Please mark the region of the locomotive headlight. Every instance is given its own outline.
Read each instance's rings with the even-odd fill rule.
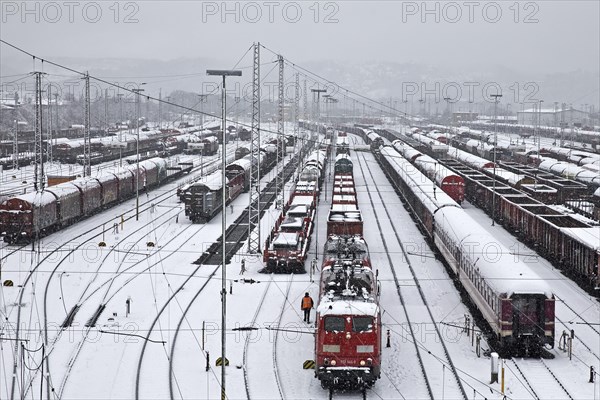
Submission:
[[[360,366],[365,366],[366,364],[367,363],[363,360],[360,361]]]
[[[373,360],[370,358],[367,359],[367,363],[370,367],[373,363]]]
[[[330,361],[328,358],[324,358],[324,363],[325,365],[329,365]]]
[[[346,339],[348,339],[348,341],[351,337],[351,336],[350,332],[347,332],[346,335]]]
[[[337,364],[336,360],[331,360],[331,365],[334,366]]]

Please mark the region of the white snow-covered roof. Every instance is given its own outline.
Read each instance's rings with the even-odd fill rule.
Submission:
[[[434,216],[437,231],[444,231],[453,243],[460,244],[463,251],[490,287],[497,293],[505,293],[509,296],[514,293],[543,294],[547,296],[551,296],[552,290],[548,284],[526,264],[518,259],[508,248],[504,246],[490,233],[460,208],[446,207],[437,212]]]
[[[332,204],[331,209],[332,212],[359,212],[359,210],[356,205],[352,204]]]
[[[597,227],[590,227],[588,228],[561,228],[560,230],[567,235],[586,245],[589,248],[600,252],[600,229]]]
[[[347,154],[343,153],[336,156],[335,161],[336,163],[341,160],[346,160],[352,163],[350,156]]]
[[[51,193],[47,191],[42,192],[32,192],[14,197],[20,200],[31,204],[35,207],[41,207],[49,204],[56,201],[56,197]],[[9,201],[10,199],[6,200]]]
[[[198,185],[206,186],[209,190],[213,191],[218,190],[222,188],[222,171],[216,171],[211,174],[203,177],[193,185],[195,186]]]
[[[292,207],[291,205],[287,212],[287,215],[294,216],[306,216],[308,213],[308,206],[304,205],[293,205]]]
[[[314,200],[313,196],[309,195],[303,196],[305,195],[295,195],[290,205],[293,206],[302,205],[311,206]]]
[[[477,168],[482,168],[486,166],[493,166],[493,162],[486,159],[482,158],[461,150],[452,146],[449,146],[448,154],[449,156],[458,160],[470,166]]]
[[[483,150],[488,151],[492,151],[494,148],[494,146],[476,139],[471,139],[466,142],[466,146],[480,148]]]
[[[60,197],[70,196],[71,195],[75,195],[79,196],[80,192],[78,188],[70,184],[70,181],[65,183],[53,186],[46,188],[46,191],[53,193]]]
[[[356,300],[344,300],[336,299],[332,301],[327,298],[325,295],[321,300],[317,308],[317,312],[322,316],[333,315],[356,315],[376,317],[379,313],[379,307],[375,302]]]
[[[432,150],[439,151],[447,150],[449,146],[437,140],[424,135],[422,134],[416,133],[411,136],[411,137],[416,140],[420,142],[429,146]]]
[[[556,193],[559,191],[558,190],[549,186],[540,184],[522,184],[521,187],[523,188],[527,188],[533,191],[540,193]]]
[[[272,242],[273,246],[284,246],[288,247],[292,246],[296,246],[298,242],[297,237],[297,233],[293,232],[280,232],[275,235],[275,236]]]
[[[287,218],[283,220],[280,226],[282,227],[289,228],[301,228],[303,224],[303,218],[288,216]]]
[[[423,174],[414,166],[392,147],[388,146],[384,146],[381,150],[381,155],[385,157],[386,159],[398,174],[401,179],[412,189],[423,204],[432,212],[441,207],[448,206],[460,207],[457,203],[431,181],[428,177]]]
[[[499,167],[494,168],[483,168],[491,174],[499,178],[503,179],[512,185],[516,185],[521,183],[524,181],[531,181],[532,179],[525,175],[519,174],[514,173]]]
[[[356,201],[356,197],[352,195],[345,195],[337,194],[333,196],[332,202],[342,202],[346,203],[353,202],[355,203]]]
[[[236,160],[226,166],[227,169],[234,168],[232,169],[237,169],[237,168],[241,169],[245,171],[249,171],[252,163],[249,158],[242,158],[237,160]]]

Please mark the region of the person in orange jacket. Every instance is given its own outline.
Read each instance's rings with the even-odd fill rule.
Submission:
[[[308,323],[310,323],[310,312],[314,305],[313,299],[310,297],[308,292],[306,292],[304,297],[302,298],[301,305],[301,309],[304,313],[304,321]]]

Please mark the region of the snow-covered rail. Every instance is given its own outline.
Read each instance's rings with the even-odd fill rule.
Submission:
[[[511,359],[518,372],[522,377],[529,388],[529,392],[535,400],[568,399],[574,400],[574,397],[568,392],[563,383],[559,380],[557,376],[542,359],[519,359],[518,361]]]
[[[434,399],[432,388],[432,382],[440,378],[434,374],[428,375],[429,364],[421,355],[422,350],[435,355],[435,366],[431,366],[431,370],[439,368],[439,357],[445,358],[444,362],[449,368],[455,379],[456,386],[446,388],[448,398],[457,398],[468,399],[460,378],[450,356],[436,322],[412,265],[408,254],[402,243],[395,226],[391,224],[394,236],[408,265],[411,275],[416,287],[413,294],[412,299],[420,298],[439,339],[434,341],[428,341],[429,348],[425,348],[413,331],[411,321],[423,319],[423,307],[408,307],[400,290],[400,284],[388,248],[387,240],[381,225],[381,219],[392,221],[393,217],[381,194],[379,188],[376,184],[371,170],[365,156],[362,154],[358,155],[361,172],[366,181],[366,169],[376,191],[367,191],[371,205],[375,211],[375,216],[383,244],[386,249],[386,252],[393,275],[398,295],[406,316],[411,335],[427,387],[430,398]],[[376,206],[373,200],[374,192],[376,192],[381,202]],[[384,213],[383,218],[378,217],[377,209],[383,209]]]

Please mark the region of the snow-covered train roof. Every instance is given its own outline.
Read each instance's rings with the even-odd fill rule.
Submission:
[[[552,290],[548,284],[526,264],[518,259],[518,255],[512,254],[510,250],[499,242],[495,237],[461,209],[452,207],[446,207],[437,212],[434,217],[437,230],[445,232],[453,243],[460,245],[464,254],[470,258],[470,262],[475,265],[479,273],[496,293],[505,293],[510,297],[513,293],[534,294],[542,294],[550,298]]]
[[[190,186],[206,186],[209,190],[213,191],[218,190],[222,188],[222,171],[215,171],[213,173],[203,177],[199,180]]]
[[[542,170],[552,172],[563,176],[569,179],[575,179],[582,182],[600,184],[600,176],[595,172],[568,162],[557,161],[553,159],[546,159],[539,164],[539,168]]]
[[[471,139],[466,142],[466,146],[480,148],[485,151],[492,151],[494,148],[494,146],[482,141],[475,139]]]
[[[406,144],[403,144],[400,140],[394,141],[393,145],[394,149],[402,154],[407,160],[411,161],[430,176],[434,176],[437,184],[441,185],[446,178],[450,176],[460,177],[455,173],[446,167],[435,159],[427,155],[421,153],[417,150]]]
[[[447,150],[449,146],[437,140],[424,135],[422,134],[416,133],[411,135],[412,138],[420,142],[429,146],[432,150],[439,151]]]
[[[249,159],[244,157],[244,158],[239,159],[232,162],[226,166],[226,169],[241,169],[245,171],[249,171],[253,162]],[[246,156],[247,157],[250,155]]]
[[[4,200],[3,204],[14,199],[30,204],[34,207],[42,207],[56,201],[56,197],[52,193],[45,191],[41,192],[32,192]]]
[[[597,251],[600,252],[600,230],[596,227],[591,227],[587,228],[561,228],[560,230],[567,235],[575,239],[579,242],[584,244],[588,247]]]
[[[291,202],[290,206],[296,206],[300,205],[311,206],[314,201],[314,197],[311,195],[295,195]]]
[[[514,173],[507,170],[499,167],[493,168],[483,168],[491,174],[506,181],[507,182],[512,185],[517,185],[522,183],[526,183],[533,182],[533,179],[527,176],[528,175],[518,174]]]
[[[348,154],[343,153],[338,155],[337,155],[335,159],[335,163],[339,162],[340,160],[344,160],[348,162],[352,163],[351,158]]]
[[[60,184],[46,188],[46,191],[53,193],[59,197],[63,197],[73,195],[79,195],[80,191],[79,190],[76,186],[71,185],[70,182],[65,182],[67,183]]]
[[[449,145],[448,152],[449,156],[458,160],[470,166],[477,168],[482,168],[495,165],[494,163],[486,159],[477,156]]]
[[[434,183],[403,157],[393,148],[389,146],[385,146],[380,150],[382,154],[398,174],[400,178],[408,185],[423,204],[427,207],[430,212],[434,212],[437,209],[444,206],[451,206],[460,207],[455,201],[439,188]]]
[[[285,247],[296,246],[298,242],[297,233],[293,232],[278,232],[275,236],[272,242],[272,246],[278,246]]]
[[[326,294],[321,300],[317,308],[317,312],[322,316],[346,315],[361,316],[367,316],[376,317],[379,313],[379,307],[375,302],[356,300],[329,299]]]

